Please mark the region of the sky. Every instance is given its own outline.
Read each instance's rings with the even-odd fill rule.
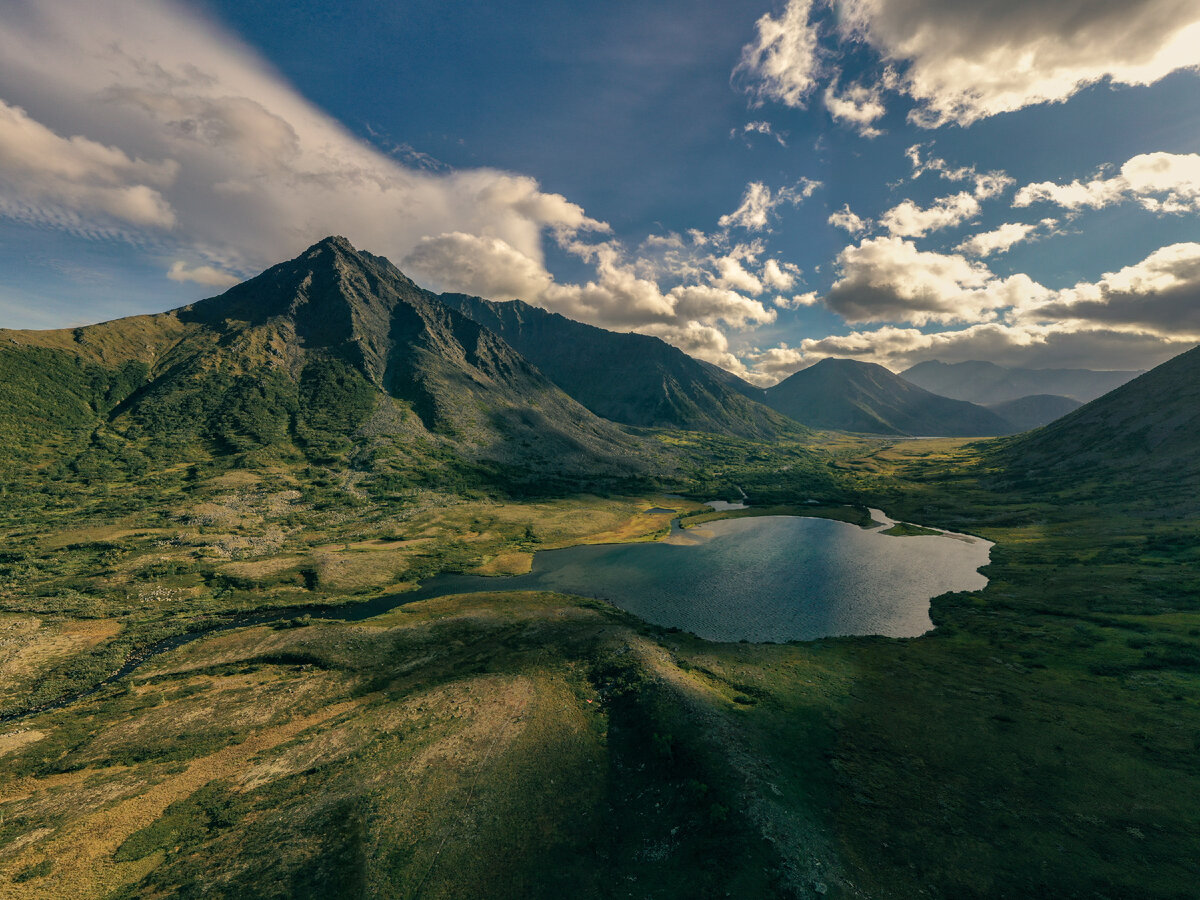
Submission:
[[[601,327],[652,334],[763,386],[831,355],[877,362],[897,371],[927,358],[1038,367],[1148,368],[1200,342],[1200,0],[787,0],[540,2],[333,0],[0,0],[0,328],[58,328],[169,309],[215,294],[333,233],[391,260],[424,287],[528,302]]]

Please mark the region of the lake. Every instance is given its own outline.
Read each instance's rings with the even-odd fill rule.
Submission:
[[[718,520],[684,530],[673,524],[671,536],[659,542],[581,546],[537,552],[528,575],[501,577],[455,575],[432,578],[413,593],[403,595],[406,601],[455,593],[506,590],[543,590],[601,598],[651,623],[682,629],[714,641],[785,641],[844,635],[917,636],[931,629],[929,599],[945,592],[983,589],[988,580],[977,570],[988,563],[992,543],[967,535],[889,536],[880,532],[893,522],[874,509],[873,516],[887,524],[869,529],[829,519],[787,516],[768,516]]]

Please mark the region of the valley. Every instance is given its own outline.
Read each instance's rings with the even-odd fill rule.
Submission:
[[[661,403],[601,409],[571,378],[529,361],[501,334],[443,304],[386,262],[333,237],[221,296],[173,312],[58,332],[4,332],[0,341],[0,463],[0,892],[13,898],[270,897],[1189,897],[1197,880],[1195,790],[1200,783],[1200,512],[1195,349],[1032,433],[987,439],[814,431],[667,350],[654,365]],[[934,596],[922,636],[719,642],[642,620],[593,596],[503,587],[546,549],[662,540],[677,509],[687,525],[773,513],[868,525],[872,507],[899,521],[886,541],[922,541],[931,528],[992,541],[983,587]],[[373,609],[439,575],[493,575],[496,590],[425,598],[364,617],[326,618],[331,607]],[[105,680],[147,650],[166,647],[116,681]],[[703,501],[745,497],[747,508],[711,510]]]

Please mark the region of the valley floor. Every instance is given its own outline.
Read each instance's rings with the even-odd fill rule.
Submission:
[[[716,644],[648,625],[599,601],[552,594],[503,592],[425,600],[358,623],[305,618],[302,607],[369,599],[442,571],[523,572],[535,550],[578,543],[652,539],[665,533],[671,516],[643,511],[664,506],[699,512],[700,504],[654,494],[526,500],[414,492],[393,503],[367,498],[350,479],[315,483],[284,467],[209,473],[185,467],[153,477],[154,504],[73,483],[5,511],[0,574],[0,751],[0,892],[6,897],[942,897],[1191,897],[1200,878],[1200,753],[1200,523],[1194,510],[1105,505],[1093,491],[1053,497],[997,484],[975,446],[959,441],[859,442],[830,438],[829,514],[854,519],[867,504],[903,521],[981,535],[995,542],[986,590],[936,599],[934,632],[917,639],[853,638],[790,644]],[[750,444],[727,449],[690,495],[721,496],[740,484],[758,503],[802,503],[813,487],[780,479],[788,460]],[[155,657],[126,677],[56,709],[29,711],[97,685],[141,647],[273,609],[287,618],[217,631]]]

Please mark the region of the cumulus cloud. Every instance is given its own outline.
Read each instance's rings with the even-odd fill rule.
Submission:
[[[171,280],[179,282],[191,282],[209,286],[222,288],[229,287],[242,281],[239,277],[231,273],[210,265],[198,265],[190,267],[183,261],[179,260],[172,263],[167,273],[167,277]]]
[[[981,205],[972,194],[961,192],[955,195],[939,198],[926,208],[919,207],[911,200],[906,200],[882,214],[880,222],[892,236],[911,237],[921,237],[932,231],[957,226],[979,214]]]
[[[1096,282],[1082,282],[1041,301],[1024,305],[1016,311],[1014,318],[1020,321],[1082,323],[1154,333],[1167,338],[1189,338],[1200,341],[1200,243],[1177,243],[1156,250],[1140,262],[1103,275]]]
[[[764,288],[763,282],[744,268],[741,261],[733,256],[723,256],[714,260],[719,276],[713,281],[716,286],[745,292],[756,295],[761,293]]]
[[[871,223],[854,213],[846,203],[842,209],[834,212],[827,219],[828,224],[846,231],[853,236],[863,233],[871,227]]]
[[[800,273],[799,267],[787,262],[781,264],[775,259],[769,259],[764,263],[761,275],[762,281],[767,287],[780,291],[786,291],[791,289]]]
[[[645,259],[629,260],[617,243],[571,244],[568,248],[596,266],[596,277],[581,284],[560,283],[538,262],[501,240],[458,232],[423,238],[401,264],[404,268],[425,278],[435,289],[473,294],[495,299],[520,299],[580,321],[620,331],[635,331],[660,337],[688,352],[737,372],[744,368],[730,351],[725,329],[741,330],[774,321],[777,312],[738,291],[761,293],[764,285],[742,265],[755,257],[754,246],[738,245],[723,256],[706,258],[713,271],[689,267],[693,275],[707,276],[709,283],[683,283],[663,291],[656,279],[639,274],[638,267]],[[683,240],[675,235],[654,242],[678,252],[686,248]]]
[[[1004,253],[1017,244],[1027,239],[1037,230],[1039,226],[1023,223],[1004,223],[995,229],[974,235],[961,242],[956,249],[967,256],[985,257],[997,253]]]
[[[851,358],[877,363],[898,373],[919,362],[935,359],[950,363],[987,359],[1002,365],[1036,368],[1080,367],[1100,370],[1111,368],[1118,359],[1122,368],[1150,368],[1192,347],[1196,341],[1190,337],[1164,338],[1156,333],[1100,328],[1069,329],[1050,325],[1011,325],[997,322],[976,325],[953,331],[929,332],[918,329],[885,326],[872,330],[803,340],[796,346],[783,345],[745,355],[748,371],[743,377],[765,387],[792,373],[828,357]]]
[[[848,86],[839,93],[837,85],[832,83],[827,86],[823,96],[826,108],[834,120],[854,128],[862,137],[871,138],[880,136],[883,132],[872,124],[887,113],[880,88],[854,84]]]
[[[1069,210],[1084,208],[1100,208],[1131,199],[1153,212],[1176,213],[1200,210],[1200,154],[1178,154],[1155,152],[1135,156],[1128,160],[1114,176],[1106,177],[1101,174],[1086,182],[1076,180],[1068,184],[1049,182],[1032,183],[1021,188],[1014,198],[1014,206],[1026,207],[1038,202],[1049,202]]]
[[[795,185],[782,188],[773,193],[770,188],[761,182],[752,182],[748,184],[738,207],[733,212],[719,217],[718,224],[721,228],[740,227],[747,230],[764,230],[769,224],[771,214],[775,208],[785,203],[798,204],[809,197],[816,190],[822,186],[821,182],[802,177]]]
[[[945,254],[918,250],[911,242],[895,237],[876,237],[843,249],[836,259],[839,276],[825,296],[825,305],[850,322],[907,322],[917,325],[932,323],[977,322],[995,319],[998,310],[1014,306],[1032,304],[1049,293],[1022,273],[1001,279],[981,263],[969,260],[959,254]]]
[[[820,69],[820,58],[817,28],[810,21],[813,0],[789,0],[779,18],[766,13],[756,21],[756,39],[743,47],[740,60],[734,71],[734,79],[745,79],[750,92],[760,100],[772,99],[791,107],[803,108],[816,85]]]
[[[477,236],[460,231],[421,238],[411,252],[401,262],[402,268],[438,287],[498,300],[540,297],[551,284],[550,276],[541,264],[499,238]]]
[[[899,84],[920,104],[910,117],[918,124],[931,127],[952,123],[965,126],[982,118],[1044,102],[1064,101],[1086,85],[1107,79],[1118,85],[1148,85],[1177,70],[1200,66],[1200,2],[1189,0],[980,0],[966,4],[952,0],[843,0],[839,5],[843,32],[871,43],[885,60],[903,68]]]

